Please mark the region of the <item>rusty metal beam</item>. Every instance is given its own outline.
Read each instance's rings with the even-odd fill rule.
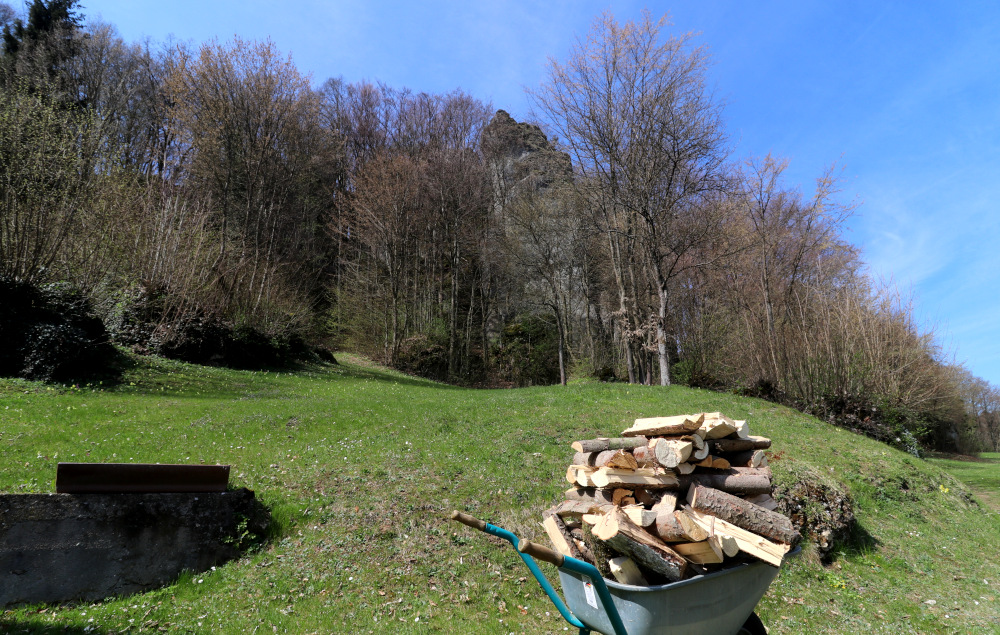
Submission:
[[[223,492],[227,489],[230,465],[128,464],[102,463],[57,463],[56,493],[98,493],[121,492],[144,493],[178,493]]]

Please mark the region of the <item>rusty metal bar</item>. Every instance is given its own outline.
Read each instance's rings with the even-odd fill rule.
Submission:
[[[223,492],[227,489],[230,465],[127,464],[105,463],[61,463],[57,464],[56,489],[57,493],[98,493],[121,492],[144,493],[180,493]]]

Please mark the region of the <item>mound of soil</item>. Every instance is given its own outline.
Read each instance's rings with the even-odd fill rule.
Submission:
[[[793,524],[804,537],[815,544],[819,554],[824,561],[828,560],[837,547],[848,540],[855,521],[854,502],[847,490],[837,482],[815,470],[799,463],[792,464],[786,463],[781,466],[790,478],[778,479],[774,488],[773,497],[779,505],[777,510],[789,517]]]

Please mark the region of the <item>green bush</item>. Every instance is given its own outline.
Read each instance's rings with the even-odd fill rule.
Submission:
[[[449,381],[448,349],[446,345],[432,335],[417,335],[403,341],[397,356],[396,367],[404,372],[439,381]]]
[[[111,337],[117,343],[141,354],[153,354],[197,364],[213,364],[246,369],[282,366],[292,362],[316,357],[304,339],[297,333],[270,335],[251,325],[230,323],[196,307],[178,308],[166,289],[156,287],[133,289],[122,292],[106,318]]]
[[[3,276],[0,280],[0,375],[47,381],[65,381],[80,380],[112,373],[116,356],[103,323],[94,313],[89,301],[70,285],[61,283],[39,286]]]

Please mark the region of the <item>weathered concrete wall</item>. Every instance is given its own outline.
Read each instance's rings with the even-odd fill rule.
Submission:
[[[24,495],[0,494],[0,606],[36,602],[88,601],[144,591],[171,583],[183,570],[200,572],[238,556],[249,535],[263,536],[270,517],[249,489],[225,492],[189,494],[50,494]]]

